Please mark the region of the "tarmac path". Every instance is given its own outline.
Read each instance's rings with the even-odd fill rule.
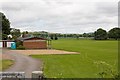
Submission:
[[[4,71],[5,72],[25,72],[25,78],[31,78],[31,75],[32,71],[41,71],[42,69],[42,62],[40,60],[34,59],[28,56],[14,52],[15,51],[6,51],[2,54],[7,54],[11,56],[12,56],[12,57],[15,62],[10,68]]]

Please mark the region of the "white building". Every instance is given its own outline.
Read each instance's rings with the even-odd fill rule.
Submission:
[[[0,48],[7,48],[11,47],[11,43],[14,43],[14,41],[8,40],[0,40]]]

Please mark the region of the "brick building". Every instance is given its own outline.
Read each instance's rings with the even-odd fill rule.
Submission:
[[[47,43],[47,39],[35,37],[29,37],[25,38],[19,38],[18,40],[22,41],[23,42],[23,46],[27,49],[47,49],[48,45]]]

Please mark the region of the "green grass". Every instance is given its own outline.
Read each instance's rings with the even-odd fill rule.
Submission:
[[[102,71],[104,71],[101,69],[108,69],[108,67],[112,66],[111,70],[115,70],[117,71],[118,49],[118,42],[116,41],[100,41],[90,40],[86,40],[66,39],[62,39],[60,40],[52,41],[52,46],[54,49],[58,49],[62,50],[71,51],[79,52],[81,54],[73,55],[32,55],[32,57],[40,59],[44,62],[44,74],[46,77],[55,78],[97,78],[101,76],[97,74]],[[101,68],[99,62],[100,63],[101,60],[104,64],[101,64],[102,67]],[[106,77],[111,77],[110,74]],[[109,66],[107,65],[106,64],[109,64]],[[96,61],[97,63],[95,63]]]
[[[3,70],[8,69],[12,64],[13,66],[14,61],[13,63],[13,60],[3,60],[1,61],[0,62],[0,71],[5,71]]]

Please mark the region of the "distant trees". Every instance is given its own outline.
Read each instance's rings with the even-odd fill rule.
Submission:
[[[46,38],[49,36],[48,32],[44,31],[41,31],[37,32],[30,32],[28,33],[32,35],[31,36],[37,37]]]
[[[120,39],[120,28],[114,28],[112,29],[108,32],[109,39],[110,38],[115,39],[117,39],[115,40]]]
[[[10,29],[10,22],[9,21],[4,14],[0,12],[0,20],[2,21],[0,21],[2,24],[1,26],[0,24],[0,29],[2,29],[2,39],[4,40],[8,39],[8,35],[10,34],[11,27]]]
[[[94,32],[79,34],[73,34],[71,33],[67,34],[69,33],[64,34],[60,33],[51,33],[43,31],[35,32],[29,32],[29,33],[26,31],[22,33],[22,37],[29,37],[33,36],[36,37],[40,37],[48,39],[55,40],[62,38],[66,38],[70,39],[68,38],[80,39],[85,38],[89,39],[102,40],[112,39],[116,39],[116,40],[120,38],[120,28],[114,28],[108,31],[108,32],[105,30],[101,28],[98,29]]]
[[[51,34],[50,37],[50,39],[54,40],[58,40],[58,38],[57,34]]]
[[[98,29],[98,30],[94,32],[94,39],[97,40],[106,40],[107,38],[107,34],[106,30],[104,30],[101,28]]]
[[[55,40],[58,40],[57,34],[55,34],[54,38],[55,36]]]
[[[94,39],[97,40],[105,40],[109,38],[110,39],[116,39],[116,40],[120,39],[120,28],[113,28],[107,32],[108,31],[101,29],[103,28],[98,28],[100,29],[96,29],[98,30],[94,32]]]
[[[89,33],[77,34],[71,34],[73,33],[69,34],[66,34],[54,33],[58,36],[56,37],[63,38],[77,38],[75,39],[84,38],[93,38],[94,37],[94,33]]]
[[[82,37],[94,37],[94,33],[83,33]]]
[[[24,31],[23,33],[22,31],[22,36],[23,38],[28,37],[30,37],[30,34],[29,36],[28,31]]]
[[[55,39],[53,38],[53,34],[51,34],[50,37],[51,40]]]

